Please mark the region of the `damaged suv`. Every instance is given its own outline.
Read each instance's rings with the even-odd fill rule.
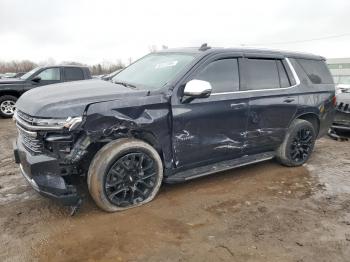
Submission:
[[[106,211],[112,212],[138,206],[152,200],[163,182],[172,183],[185,181],[217,172],[274,158],[285,166],[299,166],[306,162],[312,152],[316,138],[324,135],[332,124],[335,104],[335,87],[331,76],[323,58],[316,55],[253,49],[234,49],[212,48],[203,45],[200,49],[195,48],[166,50],[149,54],[124,69],[109,82],[97,80],[59,84],[35,89],[26,93],[18,100],[14,118],[19,132],[13,151],[23,175],[36,190],[44,195],[73,206],[80,202],[77,183],[87,183],[90,194],[98,206]]]

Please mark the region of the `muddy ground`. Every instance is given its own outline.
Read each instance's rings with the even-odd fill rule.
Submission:
[[[282,167],[274,161],[270,161],[202,178],[188,183],[173,185],[164,185],[161,191],[154,201],[147,205],[119,213],[108,214],[100,211],[87,195],[79,213],[73,217],[68,216],[68,210],[36,194],[21,176],[12,158],[11,141],[16,134],[13,122],[0,118],[0,261],[350,261],[350,142],[340,142],[325,138],[318,141],[312,157],[307,165],[297,168]]]

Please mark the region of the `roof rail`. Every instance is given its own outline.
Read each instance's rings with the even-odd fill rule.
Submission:
[[[203,43],[199,49],[199,51],[205,51],[211,48],[210,45],[209,47],[207,43]]]

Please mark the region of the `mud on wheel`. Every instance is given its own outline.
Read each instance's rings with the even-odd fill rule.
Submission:
[[[290,126],[288,130],[285,138],[283,142],[278,149],[276,157],[278,161],[287,166],[299,166],[305,163],[309,158],[313,150],[316,138],[316,134],[313,125],[309,122],[305,120],[299,119],[295,119]]]
[[[110,212],[119,211],[144,204],[152,200],[159,190],[163,176],[163,171],[162,162],[156,150],[148,144],[142,141],[134,139],[123,139],[109,143],[103,147],[96,155],[93,160],[89,169],[88,178],[88,185],[90,193],[98,206],[104,210]]]

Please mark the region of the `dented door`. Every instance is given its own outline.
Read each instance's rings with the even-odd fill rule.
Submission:
[[[232,159],[238,157],[242,154],[245,142],[245,134],[247,121],[248,107],[248,101],[247,94],[241,94],[234,93],[230,94],[217,94],[205,99],[197,99],[187,104],[173,104],[172,108],[173,118],[173,144],[176,166],[195,165],[199,163],[208,163],[211,161],[217,161],[227,159]]]

